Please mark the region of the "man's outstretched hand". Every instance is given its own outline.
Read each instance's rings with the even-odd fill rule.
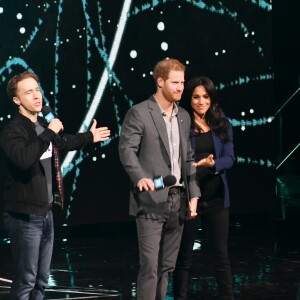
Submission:
[[[93,123],[90,129],[93,135],[93,141],[94,143],[98,142],[102,142],[108,140],[110,136],[110,129],[109,131],[108,127],[95,127],[97,126],[97,122],[94,118],[93,121]]]

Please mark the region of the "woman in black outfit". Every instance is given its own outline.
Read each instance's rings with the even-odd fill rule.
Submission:
[[[219,291],[219,299],[233,300],[231,269],[227,251],[228,245],[229,213],[229,196],[228,185],[225,171],[233,166],[234,158],[232,127],[222,110],[217,103],[217,93],[213,83],[208,77],[197,77],[191,79],[187,84],[181,105],[185,107],[190,112],[192,123],[190,138],[192,146],[195,152],[195,162],[194,164],[197,168],[197,176],[202,195],[198,203],[198,216],[185,222],[183,234],[175,271],[173,275],[174,299],[179,300],[188,299],[188,295],[190,271],[192,263],[192,255],[194,242],[197,234],[197,228],[201,217],[207,237],[210,246],[215,268],[215,273]]]

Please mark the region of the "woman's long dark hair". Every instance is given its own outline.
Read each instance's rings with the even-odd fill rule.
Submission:
[[[208,110],[205,115],[205,119],[207,123],[210,127],[223,142],[227,140],[228,138],[227,130],[229,125],[229,122],[225,116],[224,112],[220,107],[217,101],[217,92],[213,82],[207,77],[203,76],[199,77],[195,77],[189,80],[185,87],[182,99],[179,104],[188,111],[191,117],[192,123],[191,121],[192,130],[196,129],[193,110],[191,106],[191,101],[194,90],[197,86],[203,86],[210,98],[211,102],[210,108]]]

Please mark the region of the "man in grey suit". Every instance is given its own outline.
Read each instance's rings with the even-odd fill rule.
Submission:
[[[137,300],[162,300],[166,297],[169,273],[174,270],[180,243],[186,210],[191,218],[196,216],[197,203],[200,193],[196,180],[196,169],[192,166],[193,158],[193,152],[191,148],[189,139],[190,127],[190,118],[187,112],[175,104],[181,98],[184,87],[185,66],[176,59],[165,59],[157,63],[154,69],[153,74],[156,84],[156,93],[144,101],[128,110],[123,123],[119,144],[119,151],[120,159],[131,181],[132,186],[130,196],[130,214],[136,217],[137,231],[138,236],[140,269],[138,274],[137,287]],[[155,189],[153,178],[160,175],[164,177],[172,175],[176,178],[174,185],[159,190]]]

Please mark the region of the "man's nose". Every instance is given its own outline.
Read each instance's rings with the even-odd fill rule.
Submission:
[[[182,90],[184,89],[184,85],[182,84],[178,84],[177,87],[177,89],[181,91]]]

